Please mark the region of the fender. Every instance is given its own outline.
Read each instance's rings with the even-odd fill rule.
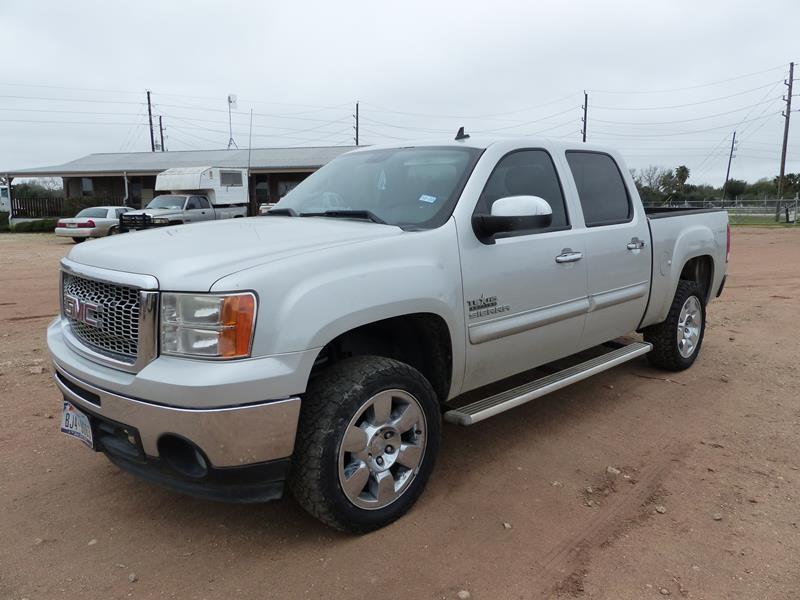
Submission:
[[[341,334],[356,328],[389,318],[418,313],[429,313],[442,317],[451,335],[453,370],[450,390],[460,390],[465,362],[466,340],[460,264],[454,222],[450,221],[437,229],[373,239],[337,248],[335,252],[312,251],[242,271],[217,281],[211,290],[255,289],[260,297],[253,351],[255,357],[321,349]]]
[[[701,256],[710,256],[712,260],[712,281],[711,290],[716,289],[720,272],[719,261],[724,259],[724,244],[720,246],[719,233],[707,225],[695,224],[688,218],[674,217],[669,219],[650,220],[653,245],[653,263],[650,302],[640,327],[662,322],[666,317],[675,294],[681,273],[684,267],[691,259]]]

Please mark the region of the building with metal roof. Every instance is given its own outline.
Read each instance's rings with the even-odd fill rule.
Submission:
[[[154,197],[155,176],[168,168],[209,166],[222,167],[250,168],[249,186],[252,210],[261,202],[276,202],[305,177],[341,154],[355,148],[351,146],[329,146],[325,147],[264,148],[243,149],[91,154],[61,165],[19,169],[7,172],[8,178],[62,177],[65,199],[82,198],[112,201],[118,204],[140,207]]]

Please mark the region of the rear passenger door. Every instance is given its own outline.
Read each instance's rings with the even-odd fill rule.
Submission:
[[[566,157],[583,213],[586,228],[584,238],[588,276],[589,311],[584,329],[581,346],[588,347],[613,339],[636,329],[644,313],[649,293],[651,270],[651,253],[649,227],[640,202],[634,202],[618,164],[611,155],[600,152],[577,150],[566,152]]]

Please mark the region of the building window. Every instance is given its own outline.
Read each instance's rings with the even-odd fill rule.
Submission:
[[[240,171],[220,171],[220,185],[228,187],[240,187],[243,185],[242,174]]]
[[[93,182],[91,178],[87,178],[83,177],[85,178],[81,178],[81,188],[82,196],[92,196],[94,192],[93,186]]]

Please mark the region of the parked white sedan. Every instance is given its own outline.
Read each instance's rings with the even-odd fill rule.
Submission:
[[[88,238],[102,237],[119,233],[119,215],[134,209],[128,207],[112,206],[100,206],[83,209],[73,218],[60,219],[56,225],[55,234],[62,237],[70,237],[77,243],[81,242]]]

